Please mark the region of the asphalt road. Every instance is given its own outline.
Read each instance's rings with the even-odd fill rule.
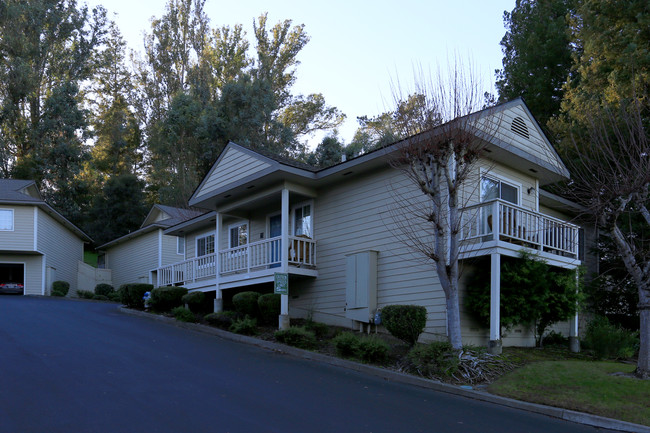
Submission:
[[[482,432],[603,432],[596,429],[518,410],[392,382],[339,368],[303,360],[142,318],[120,314],[115,304],[0,295],[0,433],[54,432],[189,432]]]

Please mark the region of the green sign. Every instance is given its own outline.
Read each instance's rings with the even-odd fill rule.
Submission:
[[[288,273],[274,273],[274,293],[280,293],[278,294],[288,295]]]

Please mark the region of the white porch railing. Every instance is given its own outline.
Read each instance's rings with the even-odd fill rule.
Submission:
[[[215,258],[219,253],[219,269],[220,275],[247,272],[281,266],[282,256],[281,237],[276,237],[225,250],[162,267],[157,270],[157,282],[159,286],[190,283],[202,279],[216,276],[216,267]],[[302,237],[289,236],[288,260],[289,266],[316,266],[316,240]]]
[[[578,226],[537,212],[530,211],[502,200],[494,200],[488,202],[464,208],[461,223],[461,239],[469,243],[477,243],[489,240],[504,240],[559,255],[577,258],[579,241],[578,234]]]

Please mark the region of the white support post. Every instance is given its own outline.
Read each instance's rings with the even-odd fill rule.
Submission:
[[[575,315],[569,321],[570,328],[569,333],[569,345],[570,351],[576,353],[580,351],[579,330],[579,314],[577,311]],[[577,269],[575,270],[576,286],[576,290],[578,290],[579,278],[579,270]]]
[[[289,189],[283,188],[281,192],[281,238],[280,253],[281,261],[280,272],[284,273],[288,272],[289,235]],[[288,329],[290,325],[289,312],[289,306],[288,295],[282,293],[281,298],[281,313],[279,319],[279,329]]]
[[[217,212],[215,220],[215,238],[214,243],[215,255],[214,259],[215,267],[215,289],[214,312],[219,312],[223,311],[223,302],[221,290],[219,286],[220,268],[220,256],[219,252],[220,240],[220,231],[222,223],[222,217],[221,213]]]
[[[502,344],[500,332],[500,254],[494,252],[491,256],[491,262],[490,285],[491,289],[490,306],[490,339],[488,345],[488,352],[492,354],[500,354],[502,349]]]

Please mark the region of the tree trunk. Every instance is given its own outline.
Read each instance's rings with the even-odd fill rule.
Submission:
[[[449,340],[453,349],[458,350],[462,349],[462,340],[460,322],[458,288],[452,286],[449,291],[449,295],[446,298],[447,322],[448,326]]]
[[[650,379],[650,305],[640,305],[640,345],[637,366],[635,373],[637,377],[644,379]]]

